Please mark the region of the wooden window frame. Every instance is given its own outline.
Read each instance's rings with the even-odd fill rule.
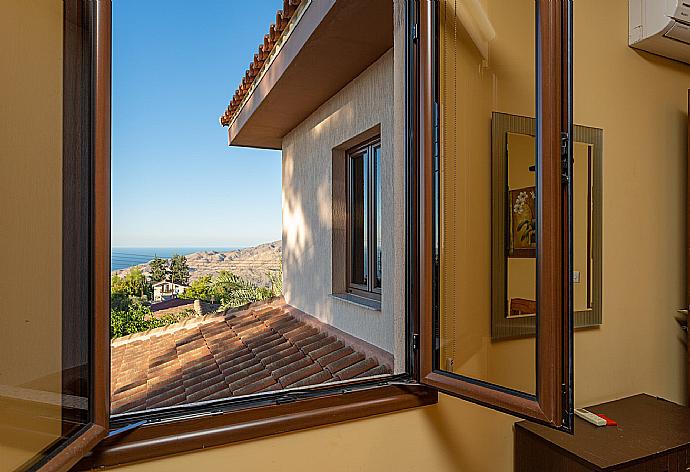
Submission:
[[[94,325],[101,336],[91,347],[95,359],[93,379],[98,382],[93,404],[95,421],[72,447],[64,450],[57,466],[44,470],[65,470],[91,448],[90,453],[75,466],[76,470],[118,465],[319,426],[436,403],[439,390],[507,412],[549,423],[566,422],[567,418],[559,407],[572,400],[572,370],[567,374],[558,368],[556,353],[572,356],[572,331],[565,328],[566,320],[545,319],[539,329],[562,341],[559,345],[539,343],[539,357],[554,360],[554,372],[549,372],[545,362],[540,363],[540,384],[549,381],[549,388],[539,389],[537,401],[441,375],[433,369],[431,358],[431,322],[433,314],[432,214],[431,199],[433,164],[433,86],[430,80],[434,65],[432,0],[406,1],[406,150],[406,299],[407,323],[406,373],[382,379],[354,381],[342,386],[323,386],[295,392],[281,392],[209,405],[205,410],[194,406],[171,412],[149,412],[128,417],[129,424],[113,422],[111,436],[101,441],[109,425],[109,352],[108,345],[110,177],[109,173],[110,101],[110,0],[68,0],[96,6],[96,45],[92,54],[82,54],[82,60],[95,62],[96,74],[93,110],[89,115],[95,128],[93,180],[86,191],[94,201],[92,247],[94,262],[92,277]],[[558,33],[565,24],[555,27],[565,0],[539,0],[548,13],[542,27],[551,35]],[[548,77],[558,77],[553,60],[561,57],[561,51],[545,48],[542,59]],[[554,127],[560,122],[554,100],[542,101],[546,118],[543,125]],[[570,303],[560,284],[550,295],[549,304]],[[562,375],[566,381],[563,396],[553,390],[554,380]],[[547,81],[546,90],[560,95],[563,84]],[[560,140],[546,142],[551,153],[560,148]],[[543,189],[561,198],[560,186]],[[556,264],[552,254],[543,263]],[[552,165],[545,170],[556,172]]]
[[[375,287],[376,263],[377,252],[375,252],[377,235],[376,226],[377,216],[377,199],[376,186],[381,184],[376,178],[376,165],[374,157],[374,151],[377,147],[381,153],[381,137],[379,135],[346,151],[346,218],[347,224],[346,249],[347,259],[346,266],[347,270],[346,287],[347,292],[364,298],[369,298],[381,302],[381,287]],[[367,244],[369,248],[368,258],[367,285],[357,284],[352,281],[353,246],[352,241],[354,233],[352,226],[352,213],[354,188],[352,161],[354,157],[367,152],[368,158],[368,165],[366,171],[368,180],[367,191],[367,213],[365,217],[367,221]]]
[[[572,155],[570,140],[572,135],[571,80],[572,51],[570,45],[572,26],[572,6],[570,0],[536,0],[537,16],[537,150],[539,154],[537,178],[542,200],[538,225],[537,273],[542,274],[537,283],[539,310],[537,325],[537,376],[536,395],[530,395],[475,379],[443,371],[438,364],[435,348],[435,327],[439,312],[438,205],[438,169],[440,105],[438,99],[438,47],[438,1],[422,0],[420,6],[419,47],[420,75],[419,79],[420,101],[418,113],[419,139],[419,224],[420,350],[420,382],[452,395],[502,411],[568,431],[572,430],[573,393],[572,388],[572,289],[569,275],[572,267],[571,232],[563,229],[568,227],[572,210],[570,182]],[[563,160],[561,145],[565,145],[567,159]],[[564,171],[569,179],[562,185]]]
[[[90,450],[107,436],[110,414],[109,381],[110,205],[109,195],[110,183],[109,163],[110,149],[110,64],[111,18],[110,0],[83,1],[79,0],[65,0],[63,4],[63,149],[62,194],[62,366],[73,366],[63,370],[61,420],[63,438],[44,451],[41,458],[24,465],[23,469],[45,471],[68,471]],[[76,409],[66,400],[66,395],[88,398],[88,412]]]
[[[95,179],[88,190],[99,210],[95,219],[94,241],[98,241],[98,262],[92,275],[92,282],[100,294],[95,303],[102,308],[94,312],[104,337],[91,346],[100,360],[95,367],[101,391],[98,396],[99,424],[106,425],[85,438],[63,464],[71,465],[84,456],[71,470],[82,470],[119,465],[279,434],[292,431],[337,423],[437,403],[437,390],[418,383],[413,331],[418,324],[415,295],[407,293],[408,315],[406,373],[383,378],[356,380],[337,386],[326,385],[293,392],[276,392],[218,402],[203,408],[193,405],[183,406],[172,412],[145,412],[110,421],[108,438],[103,439],[109,421],[109,358],[108,313],[110,273],[109,269],[110,149],[110,122],[104,119],[110,116],[110,82],[106,88],[101,86],[91,116],[100,134],[99,158],[95,160]],[[100,66],[100,76],[110,78],[110,42],[111,0],[95,0],[98,5],[99,17],[98,43],[92,55],[83,55],[83,61],[93,57]],[[408,23],[406,27],[406,49],[411,50],[413,25]],[[404,157],[409,163],[416,153],[409,147]],[[68,0],[76,3],[91,4],[94,0]],[[416,185],[414,177],[408,174],[407,185]],[[413,286],[411,273],[408,268],[407,284]],[[406,217],[410,228],[416,224],[412,218]],[[407,139],[412,140],[414,131],[409,131]],[[408,228],[409,238],[414,238],[413,232]],[[411,72],[416,64],[409,63]],[[408,199],[411,206],[415,201]],[[408,267],[414,264],[408,260]]]

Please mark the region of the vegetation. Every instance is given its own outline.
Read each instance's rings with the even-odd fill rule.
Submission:
[[[149,263],[150,271],[150,277],[152,282],[155,283],[165,280],[167,275],[168,266],[166,260],[158,257],[156,257]]]
[[[152,288],[151,284],[139,269],[132,270],[123,277],[121,277],[116,274],[111,277],[111,294],[115,293],[128,296],[143,298],[148,298],[152,297]]]
[[[120,337],[175,323],[189,316],[188,314],[182,313],[175,315],[166,315],[159,318],[154,318],[149,307],[138,301],[134,300],[130,300],[130,302],[117,308],[111,308],[110,331],[110,335],[111,339]]]
[[[111,279],[111,323],[110,332],[111,338],[120,337],[175,323],[196,314],[192,309],[173,315],[154,317],[148,304],[152,294],[152,282],[156,282],[153,271],[163,271],[163,279],[186,284],[189,278],[189,271],[184,256],[174,256],[170,263],[170,271],[164,259],[154,259],[151,264],[152,275],[149,280],[140,270],[134,269],[124,276],[113,275]],[[234,308],[256,301],[282,295],[282,270],[269,273],[270,287],[258,286],[230,272],[222,271],[215,277],[205,276],[193,281],[180,297],[187,299],[198,299],[212,303],[220,303],[223,309]],[[156,260],[163,261],[161,266]]]
[[[212,277],[208,275],[199,278],[191,283],[180,296],[180,298],[187,299],[197,299],[209,302],[214,303],[217,297],[212,288]]]
[[[176,254],[171,257],[169,267],[170,281],[177,284],[186,285],[189,283],[190,271],[185,256]]]
[[[139,269],[133,269],[123,277],[116,275],[111,276],[111,301],[110,334],[111,338],[124,336],[177,322],[189,316],[188,314],[170,315],[158,318],[154,317],[148,305],[152,295],[152,287],[151,282]]]
[[[223,309],[233,308],[268,298],[280,296],[282,292],[282,271],[275,271],[268,274],[272,286],[266,287],[258,286],[228,271],[222,271],[214,278],[208,276],[202,277],[191,283],[190,287],[186,289],[180,298],[193,299],[198,299],[212,303],[220,303]]]

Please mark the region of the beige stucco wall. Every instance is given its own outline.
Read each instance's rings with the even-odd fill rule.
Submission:
[[[684,337],[674,321],[675,310],[684,305],[685,261],[685,238],[687,89],[690,85],[690,66],[635,51],[627,47],[627,0],[578,0],[575,4],[575,122],[604,129],[603,327],[575,334],[575,393],[578,406],[645,392],[679,402],[685,402]],[[450,472],[512,471],[514,417],[442,395],[435,406],[259,440],[126,467],[126,471],[169,472],[222,469],[229,463],[244,470],[297,472],[322,470],[343,471],[409,471],[428,470]],[[494,0],[491,5],[510,6],[510,2]],[[519,112],[510,108],[500,111]]]
[[[396,150],[394,136],[394,52],[390,50],[286,136],[283,140],[283,246],[284,292],[288,303],[345,332],[372,344],[394,355],[397,365],[402,369],[404,358],[403,337],[394,334],[404,329],[404,251],[402,235],[404,222],[404,202],[402,174],[395,169],[404,166],[403,154]],[[377,125],[381,127],[382,240],[382,295],[381,310],[372,310],[332,296],[333,245],[332,216],[333,149]]]
[[[62,58],[63,2],[59,0],[0,0],[0,118],[0,389],[6,394],[14,387],[28,387],[59,393],[61,386],[61,310],[62,134]],[[46,407],[35,413],[46,417],[38,423],[29,415],[12,413],[6,400],[0,399],[0,471],[13,470],[60,436],[60,424],[49,422],[46,418],[60,419],[60,407]]]

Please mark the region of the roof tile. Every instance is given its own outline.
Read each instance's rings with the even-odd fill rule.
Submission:
[[[240,108],[240,106],[255,79],[259,74],[275,45],[279,40],[281,36],[302,0],[283,0],[283,9],[278,11],[276,15],[276,22],[269,27],[269,33],[265,35],[263,43],[259,45],[258,52],[254,55],[253,59],[232,98],[228,107],[224,114],[220,118],[220,122],[222,126],[228,126],[234,116]]]
[[[111,409],[114,414],[157,408],[290,388],[302,387],[338,380],[390,373],[389,368],[357,351],[337,337],[295,318],[290,312],[291,307],[283,302],[272,302],[264,306],[252,307],[223,315],[211,315],[173,325],[171,329],[142,333],[114,340],[111,349]]]

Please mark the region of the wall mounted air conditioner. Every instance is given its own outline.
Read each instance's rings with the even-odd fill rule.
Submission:
[[[634,48],[690,64],[690,0],[629,0],[629,45]]]

